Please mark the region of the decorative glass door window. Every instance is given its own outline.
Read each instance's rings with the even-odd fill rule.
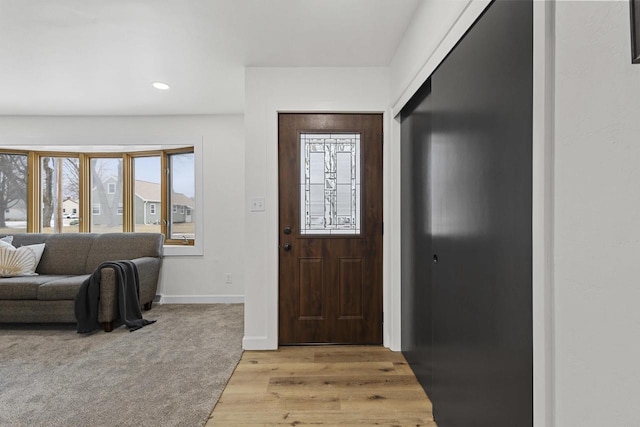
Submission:
[[[301,206],[300,225],[300,233],[308,235],[335,235],[339,234],[358,235],[361,229],[360,208],[360,133],[343,133],[321,134],[301,133],[300,138],[300,202]]]

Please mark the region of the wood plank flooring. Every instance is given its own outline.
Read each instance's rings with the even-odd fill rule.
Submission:
[[[283,347],[276,351],[245,351],[238,365],[205,426],[292,426],[313,425],[346,427],[351,426],[414,426],[437,427],[433,419],[431,403],[401,353],[374,346],[309,346],[305,347]]]

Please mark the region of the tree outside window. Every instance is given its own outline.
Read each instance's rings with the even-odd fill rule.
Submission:
[[[71,157],[43,156],[40,160],[40,176],[41,182],[40,201],[42,208],[40,220],[40,231],[44,233],[60,233],[79,232],[79,221],[70,212],[77,213],[77,208],[79,204],[79,159]]]
[[[96,233],[115,232],[123,232],[123,222],[122,215],[118,215],[118,206],[123,205],[123,197],[122,193],[123,181],[123,175],[122,158],[92,158],[90,162],[91,192],[90,196],[93,204],[99,203],[104,208],[99,216],[94,213],[91,218],[91,231]]]
[[[0,154],[0,232],[4,233],[25,232],[27,227],[27,155],[21,154]]]

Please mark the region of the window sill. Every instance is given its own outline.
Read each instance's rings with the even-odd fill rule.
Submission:
[[[193,246],[169,245],[164,245],[163,250],[163,256],[199,256],[203,255],[203,250],[202,245],[197,243]]]

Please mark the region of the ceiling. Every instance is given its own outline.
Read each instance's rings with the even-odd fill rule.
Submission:
[[[134,115],[239,113],[244,109],[244,66],[286,67],[387,66],[420,0],[55,0],[0,0],[0,115]],[[169,91],[160,91],[150,86],[156,80],[172,85]]]

